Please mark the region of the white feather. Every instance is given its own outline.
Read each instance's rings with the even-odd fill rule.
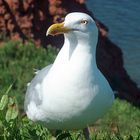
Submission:
[[[100,71],[98,69],[96,63],[96,48],[98,37],[98,30],[94,21],[91,17],[86,14],[82,13],[72,13],[67,15],[65,19],[65,27],[74,29],[71,32],[64,34],[65,40],[64,44],[56,59],[51,67],[47,67],[38,72],[34,79],[32,80],[30,85],[27,90],[25,100],[25,110],[27,113],[27,115],[30,119],[44,123],[48,128],[53,129],[73,129],[84,128],[88,125],[92,124],[106,112],[110,107],[114,99],[114,94],[107,81]],[[88,20],[88,25],[80,24],[80,20]]]

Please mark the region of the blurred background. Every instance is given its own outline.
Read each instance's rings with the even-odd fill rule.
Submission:
[[[114,91],[116,98],[114,105],[110,112],[102,119],[96,123],[94,130],[103,130],[106,128],[114,132],[119,132],[119,128],[124,133],[128,135],[130,131],[136,133],[140,123],[140,70],[139,72],[140,66],[140,15],[139,17],[140,10],[140,1],[136,0],[116,0],[118,1],[110,0],[73,0],[69,1],[63,0],[42,0],[38,1],[34,0],[0,0],[0,93],[1,91],[0,97],[8,93],[8,99],[0,101],[0,110],[4,110],[4,105],[7,106],[12,96],[13,103],[19,106],[21,114],[23,114],[23,107],[24,95],[26,91],[26,84],[33,78],[35,69],[40,69],[53,62],[63,43],[63,35],[55,36],[57,37],[46,36],[47,27],[54,23],[63,21],[66,14],[73,12],[84,12],[92,16],[95,20],[99,29],[100,34],[97,49],[97,66],[107,79],[109,83]],[[140,136],[140,131],[137,132],[135,137]],[[18,115],[16,115],[12,118],[16,119]],[[0,134],[2,129],[0,126]],[[5,115],[2,111],[3,116]]]

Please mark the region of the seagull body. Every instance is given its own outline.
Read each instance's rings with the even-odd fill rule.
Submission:
[[[97,67],[96,62],[96,47],[98,39],[98,30],[96,25],[93,19],[88,15],[83,13],[75,12],[67,15],[63,23],[55,24],[48,29],[47,34],[53,35],[62,34],[63,32],[65,41],[63,46],[56,58],[53,64],[46,67],[39,71],[33,79],[27,89],[25,100],[25,110],[28,118],[36,122],[41,123],[50,129],[63,129],[67,130],[74,129],[79,129],[84,128],[92,124],[98,119],[109,109],[112,104],[114,99],[114,95],[112,90],[110,86],[105,78],[102,74]]]

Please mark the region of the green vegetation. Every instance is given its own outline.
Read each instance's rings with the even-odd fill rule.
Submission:
[[[48,140],[52,137],[50,133],[46,128],[27,119],[26,115],[23,111],[23,106],[24,94],[26,90],[26,85],[32,78],[36,69],[40,69],[45,66],[53,62],[54,58],[55,58],[58,51],[52,47],[48,47],[48,49],[40,48],[36,48],[33,43],[30,42],[24,45],[20,42],[16,42],[8,41],[9,42],[0,44],[0,140]],[[90,127],[91,136],[93,140],[140,140],[140,110],[126,102],[116,99],[113,106],[107,114],[101,119],[97,121],[93,127]],[[82,131],[80,130],[78,131],[70,131],[70,134],[66,131],[59,133],[57,138],[58,140],[65,139],[70,140],[83,139]]]
[[[13,84],[12,88],[10,92],[10,96],[16,95],[18,102],[22,102],[23,100],[24,94],[26,90],[26,86],[27,84],[32,78],[35,74],[34,73],[37,69],[41,69],[44,66],[49,64],[53,61],[56,56],[55,53],[56,55],[57,50],[49,46],[47,50],[43,48],[35,48],[34,44],[30,42],[25,45],[24,45],[20,42],[7,41],[9,42],[5,43],[4,43],[0,45],[0,87],[1,93],[5,93],[5,92],[11,84]]]

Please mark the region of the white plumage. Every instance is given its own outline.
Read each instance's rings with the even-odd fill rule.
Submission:
[[[107,111],[110,107],[114,99],[114,96],[111,88],[107,81],[97,67],[96,62],[96,48],[98,37],[98,30],[96,25],[93,19],[88,15],[83,13],[75,12],[67,15],[65,19],[64,23],[57,24],[53,25],[48,29],[47,34],[55,35],[57,34],[64,33],[64,37],[65,39],[64,44],[53,64],[46,67],[39,71],[30,84],[27,89],[25,100],[25,110],[29,119],[39,122],[45,125],[50,129],[78,129],[88,127],[86,126],[91,125]]]

